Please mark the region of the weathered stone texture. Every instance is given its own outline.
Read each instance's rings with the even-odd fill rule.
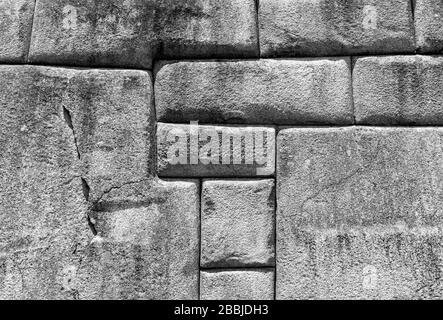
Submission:
[[[257,267],[274,265],[275,257],[275,239],[274,235],[275,217],[275,203],[274,180],[204,180],[202,190],[201,239],[201,267]]]
[[[440,0],[415,0],[415,29],[417,48],[419,52],[426,53],[443,53],[443,2]]]
[[[199,263],[199,216],[200,212],[199,197],[199,181],[146,181],[140,183],[128,184],[120,188],[114,189],[105,195],[95,206],[96,211],[91,214],[97,234],[91,243],[81,269],[81,297],[85,299],[198,299]]]
[[[127,183],[139,181],[155,174],[155,117],[152,102],[153,96],[151,75],[147,72],[131,70],[64,70],[59,76],[59,84],[66,84],[57,93],[62,97],[60,101],[70,113],[80,156],[84,164],[84,177],[90,188],[89,200],[93,202],[100,197],[102,193]]]
[[[251,57],[258,56],[258,44],[256,28],[256,16],[254,0],[188,0],[184,1],[172,0],[138,0],[112,1],[37,0],[30,54],[30,62],[88,66],[111,66],[145,68],[151,68],[153,58],[188,57]]]
[[[0,66],[0,151],[0,299],[76,299],[78,295],[77,289],[71,286],[70,280],[80,266],[83,248],[87,245],[90,233],[86,218],[87,204],[83,195],[81,178],[81,166],[78,158],[72,130],[64,118],[64,112],[58,96],[54,94],[54,89],[60,84],[50,69],[44,68],[17,66]]]
[[[353,0],[349,1],[335,0],[305,0],[301,1],[281,0],[259,0],[259,22],[261,55],[266,57],[277,56],[314,56],[385,53],[413,52],[415,48],[411,4],[410,0],[391,0],[387,1],[367,0]]]
[[[274,296],[274,270],[258,270],[207,271],[201,272],[200,277],[201,285],[201,293],[200,298],[203,300],[272,300]]]
[[[353,123],[350,63],[349,59],[323,59],[273,60],[209,62],[180,62],[164,65],[157,74],[155,86],[157,117],[160,122],[185,122],[196,120],[205,123],[241,123],[264,124],[312,124],[316,123],[347,124]]]
[[[303,128],[282,130],[278,137],[277,188],[278,209],[277,218],[277,299],[314,298],[442,298],[442,284],[440,278],[442,258],[442,243],[441,229],[443,214],[442,206],[443,196],[443,130],[439,128]]]
[[[238,177],[261,176],[272,176],[275,171],[275,129],[271,127],[205,126],[158,123],[157,128],[157,135],[158,175],[165,177]]]
[[[368,124],[394,124],[443,125],[443,56],[425,56],[418,55],[412,56],[366,57],[357,59],[353,73],[353,82],[355,114],[357,123]]]
[[[29,47],[31,34],[33,13],[35,1],[33,0],[0,0],[0,62],[5,63],[16,63],[25,62]]]

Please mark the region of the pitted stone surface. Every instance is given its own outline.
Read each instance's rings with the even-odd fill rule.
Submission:
[[[84,66],[111,66],[150,69],[154,58],[189,57],[258,57],[258,50],[255,4],[253,0],[187,0],[183,1],[169,0],[133,0],[87,1],[63,0],[59,1],[45,0],[37,0],[30,54],[30,61],[36,63],[45,63]]]
[[[52,72],[46,68],[15,66],[0,66],[0,151],[0,299],[77,299],[78,293],[75,283],[76,272],[81,265],[82,253],[90,237],[90,233],[86,220],[87,206],[82,189],[80,160],[78,159],[73,132],[65,120],[62,104],[53,91],[58,84],[58,78],[46,76]]]
[[[201,293],[200,298],[203,300],[272,300],[274,296],[274,270],[258,270],[242,270],[220,271],[207,271],[201,272],[200,278],[201,284]]]
[[[274,234],[275,218],[275,193],[273,180],[204,180],[202,187],[201,244],[202,251],[201,256],[201,267],[257,267],[274,265],[275,257],[275,238]]]
[[[366,0],[352,0],[348,1],[336,0],[305,0],[301,1],[283,0],[259,0],[259,22],[261,55],[265,57],[280,56],[317,56],[414,52],[414,38],[411,2],[407,0],[392,0],[388,1]]]
[[[199,263],[199,182],[190,181],[147,181],[139,183],[129,184],[109,192],[98,202],[92,215],[97,235],[91,243],[81,271],[81,288],[82,298],[89,299],[198,299]]]
[[[443,125],[443,56],[427,56],[418,55],[412,56],[368,57],[358,58],[355,64],[353,74],[353,85],[356,123],[392,125],[398,124],[421,125]]]
[[[441,284],[439,280],[442,246],[440,229],[442,222],[443,177],[442,146],[443,130],[439,128],[303,128],[282,130],[278,136],[277,189],[278,208],[277,223],[277,299],[314,298],[441,298]],[[371,283],[371,277],[378,277],[378,284]],[[369,278],[364,278],[362,269],[369,272]]]
[[[16,63],[25,62],[29,48],[35,0],[0,0],[0,62],[5,63]]]
[[[443,53],[443,2],[440,0],[415,0],[415,10],[414,14],[415,22],[416,42],[418,51],[424,53]]]
[[[181,62],[166,64],[157,73],[155,86],[157,119],[164,122],[187,122],[195,120],[205,123],[241,123],[264,124],[307,124],[312,123],[353,124],[350,62],[348,58],[329,59],[308,59],[206,62]]]
[[[239,177],[262,176],[272,176],[275,171],[275,129],[271,127],[265,127],[251,126],[247,127],[235,126],[216,126],[189,124],[191,125],[158,123],[157,128],[157,135],[158,175],[164,177]]]
[[[51,101],[54,106],[62,109],[62,116],[71,128],[74,135],[72,143],[77,146],[77,153],[83,164],[81,175],[87,183],[90,190],[85,190],[90,201],[94,202],[105,192],[113,188],[119,187],[127,183],[139,181],[153,175],[154,171],[155,144],[154,137],[155,132],[153,108],[151,104],[152,94],[151,76],[148,72],[129,70],[116,70],[72,69],[48,67],[11,67],[11,72],[15,70],[29,79],[28,83],[31,87],[35,86],[32,81],[39,81],[40,87],[35,89],[37,97]]]

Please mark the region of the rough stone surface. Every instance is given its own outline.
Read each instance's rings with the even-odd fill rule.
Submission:
[[[418,55],[412,56],[366,57],[357,59],[353,73],[353,81],[354,101],[356,122],[364,124],[398,124],[443,125],[443,56],[425,56]]]
[[[266,57],[275,56],[316,56],[413,52],[415,48],[411,5],[411,1],[403,0],[380,1],[374,0],[352,0],[348,1],[336,0],[305,0],[301,1],[283,0],[259,0],[259,22],[261,55]]]
[[[351,128],[304,128],[283,130],[278,134],[277,191],[278,206],[277,221],[277,299],[328,298],[334,299],[345,298],[442,298],[442,283],[440,278],[442,258],[442,243],[443,159],[442,155],[443,130],[439,128]]]
[[[159,176],[168,177],[238,177],[261,176],[272,176],[275,171],[275,129],[271,127],[251,127],[229,126],[205,126],[158,123],[157,127],[158,171]]]
[[[69,112],[75,134],[80,156],[84,164],[84,178],[89,187],[89,200],[93,202],[105,192],[125,184],[139,181],[153,175],[155,171],[155,118],[153,104],[152,82],[150,73],[142,71],[128,70],[63,70],[58,73],[60,90],[54,90],[62,97],[60,101]]]
[[[272,300],[274,296],[274,270],[261,270],[256,270],[209,271],[201,272],[200,277],[201,294],[200,297],[203,300]]]
[[[205,123],[242,123],[265,124],[314,124],[318,123],[349,124],[353,123],[350,63],[349,59],[331,59],[266,60],[252,61],[198,62],[180,62],[164,65],[157,74],[155,86],[157,117],[160,122],[186,122],[196,120]]]
[[[86,217],[87,204],[82,191],[81,166],[78,158],[72,130],[64,119],[63,107],[52,93],[58,82],[55,77],[46,77],[41,69],[33,67],[0,66],[0,151],[0,299],[77,299],[78,291],[70,285],[71,276],[80,268],[83,247],[87,245],[90,234]]]
[[[190,57],[258,57],[258,45],[256,25],[256,16],[254,0],[188,0],[184,1],[168,0],[149,0],[101,1],[97,0],[87,1],[63,0],[59,1],[45,0],[37,0],[30,54],[30,62],[87,66],[110,66],[144,68],[151,69],[153,58]]]
[[[81,159],[83,166],[81,174],[85,182],[85,190],[87,198],[93,202],[108,190],[130,182],[139,181],[153,175],[155,168],[154,162],[155,154],[155,131],[153,107],[151,106],[152,88],[150,74],[142,71],[122,70],[115,71],[107,70],[88,70],[45,67],[38,67],[18,66],[5,69],[24,76],[38,99],[45,101],[53,108],[57,107],[62,109],[61,116],[70,128],[74,135],[72,142],[77,148],[77,156]],[[12,86],[12,82],[7,77],[6,82]]]
[[[95,204],[95,212],[91,213],[97,235],[91,243],[81,271],[81,298],[88,299],[198,299],[199,263],[199,217],[200,213],[199,196],[199,181],[148,181],[126,185],[115,189],[104,195],[102,199]]]
[[[154,18],[154,29],[161,42],[156,56],[166,58],[235,58],[258,57],[259,53],[257,30],[257,16],[255,4],[255,0],[155,0],[157,12]]]
[[[428,53],[443,53],[443,2],[440,0],[415,0],[415,29],[417,48],[419,52]]]
[[[275,259],[275,233],[275,199],[274,180],[203,180],[202,193],[201,238],[201,267],[257,267],[274,265]]]
[[[5,63],[14,63],[25,62],[29,47],[31,34],[33,13],[35,1],[33,0],[0,0],[0,62]]]

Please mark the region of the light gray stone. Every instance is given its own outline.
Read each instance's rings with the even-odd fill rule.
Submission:
[[[412,56],[368,57],[358,58],[354,66],[353,77],[354,101],[356,122],[364,124],[382,124],[443,125],[443,56],[425,56],[418,55]]]
[[[261,55],[265,57],[278,56],[315,56],[414,52],[415,48],[411,4],[410,0],[391,0],[387,1],[367,0],[352,0],[348,1],[336,0],[296,0],[259,0],[259,22]]]
[[[152,101],[153,97],[151,74],[143,71],[129,70],[76,70],[66,69],[58,72],[60,90],[53,89],[61,96],[60,101],[69,113],[75,134],[80,157],[85,166],[83,176],[89,187],[89,200],[95,202],[104,192],[128,183],[136,182],[155,175],[155,115]]]
[[[302,128],[281,130],[278,136],[277,185],[277,299],[338,298],[441,298],[442,290],[440,278],[442,257],[443,187],[443,128],[404,128],[350,127],[346,128]]]
[[[201,266],[210,268],[219,267],[257,267],[274,265],[275,259],[275,197],[274,180],[204,180],[202,188],[201,243]]]
[[[188,0],[184,1],[170,0],[127,0],[123,1],[113,0],[108,1],[68,0],[55,1],[49,0],[37,0],[30,54],[29,60],[34,63],[43,63],[85,66],[112,66],[151,69],[153,58],[221,57],[225,58],[238,57],[258,57],[258,47],[255,4],[253,0]]]
[[[274,297],[274,271],[264,269],[262,270],[258,269],[256,270],[242,270],[220,271],[209,271],[201,272],[200,276],[201,286],[201,293],[200,298],[203,300],[272,300]]]
[[[0,299],[78,299],[78,292],[71,279],[81,265],[83,251],[92,235],[87,224],[87,204],[82,191],[81,165],[77,155],[73,132],[64,118],[63,106],[57,96],[52,93],[58,84],[58,78],[48,76],[49,69],[33,67],[2,65],[0,69],[0,82],[2,86],[0,92],[0,225]]]
[[[154,18],[154,29],[160,41],[160,46],[157,50],[157,57],[168,58],[242,58],[259,56],[259,50],[257,30],[257,14],[254,0],[154,0],[157,12]]]
[[[175,124],[157,123],[158,172],[159,176],[168,177],[235,177],[268,176],[274,175],[275,169],[275,129],[271,127],[265,127],[251,126],[247,127],[233,126],[210,126],[194,124]]]
[[[30,41],[35,0],[0,0],[0,62],[5,63],[16,63],[25,62],[27,57]]]
[[[339,124],[353,124],[352,98],[350,62],[348,58],[329,59],[307,59],[209,62],[181,62],[166,64],[157,72],[155,87],[157,119],[164,122],[185,122],[196,120],[205,123],[294,124],[324,123]]]
[[[199,216],[200,212],[199,197],[199,181],[146,181],[139,183],[129,184],[106,193],[95,206],[96,211],[91,214],[97,234],[89,246],[88,254],[84,260],[80,274],[81,299],[198,299],[199,265]]]
[[[443,53],[443,2],[440,0],[415,0],[415,29],[417,48],[419,52],[426,53]]]

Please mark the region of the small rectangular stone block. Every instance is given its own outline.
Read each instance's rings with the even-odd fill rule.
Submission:
[[[202,187],[201,242],[201,266],[209,268],[232,267],[258,267],[274,265],[275,259],[275,211],[275,197],[274,180],[204,180]]]
[[[199,196],[199,181],[147,181],[139,183],[128,184],[120,188],[114,189],[105,195],[95,206],[96,211],[91,214],[97,234],[91,243],[81,269],[78,273],[81,280],[79,290],[83,299],[182,299],[191,300],[198,299],[199,277],[199,217],[200,213]]]
[[[417,128],[347,127],[343,128],[304,128],[284,129],[278,134],[277,175],[277,299],[334,298],[433,298],[442,294],[441,282],[436,281],[442,259],[442,235],[440,229],[443,222],[443,128]],[[374,273],[378,280],[375,284],[365,277],[366,272]]]
[[[370,0],[351,0],[347,1],[337,0],[259,0],[259,26],[261,55],[265,57],[282,56],[317,56],[340,55],[369,54],[414,52],[415,48],[411,2],[407,0],[388,0],[384,1]]]
[[[202,271],[200,274],[200,286],[201,290],[200,299],[203,300],[273,300],[274,296],[274,271],[264,269],[262,270],[259,269],[255,270],[241,270],[219,271]]]
[[[155,88],[157,119],[163,122],[178,122],[199,121],[205,123],[289,124],[353,124],[352,96],[350,62],[349,58],[323,59],[262,60],[256,61],[227,61],[159,63],[161,67],[156,76]]]
[[[275,171],[275,129],[271,127],[265,127],[251,126],[247,127],[233,126],[212,126],[193,124],[175,124],[157,123],[157,135],[158,175],[165,177],[239,177],[262,176],[272,176]]]
[[[415,10],[414,14],[415,24],[415,29],[417,48],[418,52],[423,53],[443,53],[443,1],[439,0],[415,0]]]
[[[356,59],[353,73],[354,101],[356,122],[360,124],[368,124],[391,125],[399,124],[408,125],[443,125],[443,56],[427,56],[418,55],[414,56],[366,57]]]
[[[114,0],[103,1],[99,0],[62,0],[58,1],[46,0],[37,0],[29,61],[35,63],[58,64],[82,66],[109,66],[151,69],[153,59],[164,58],[207,58],[258,57],[259,53],[254,0],[128,0],[124,1]]]
[[[26,61],[27,56],[30,43],[33,16],[35,1],[33,0],[0,0],[0,63],[22,63]]]

